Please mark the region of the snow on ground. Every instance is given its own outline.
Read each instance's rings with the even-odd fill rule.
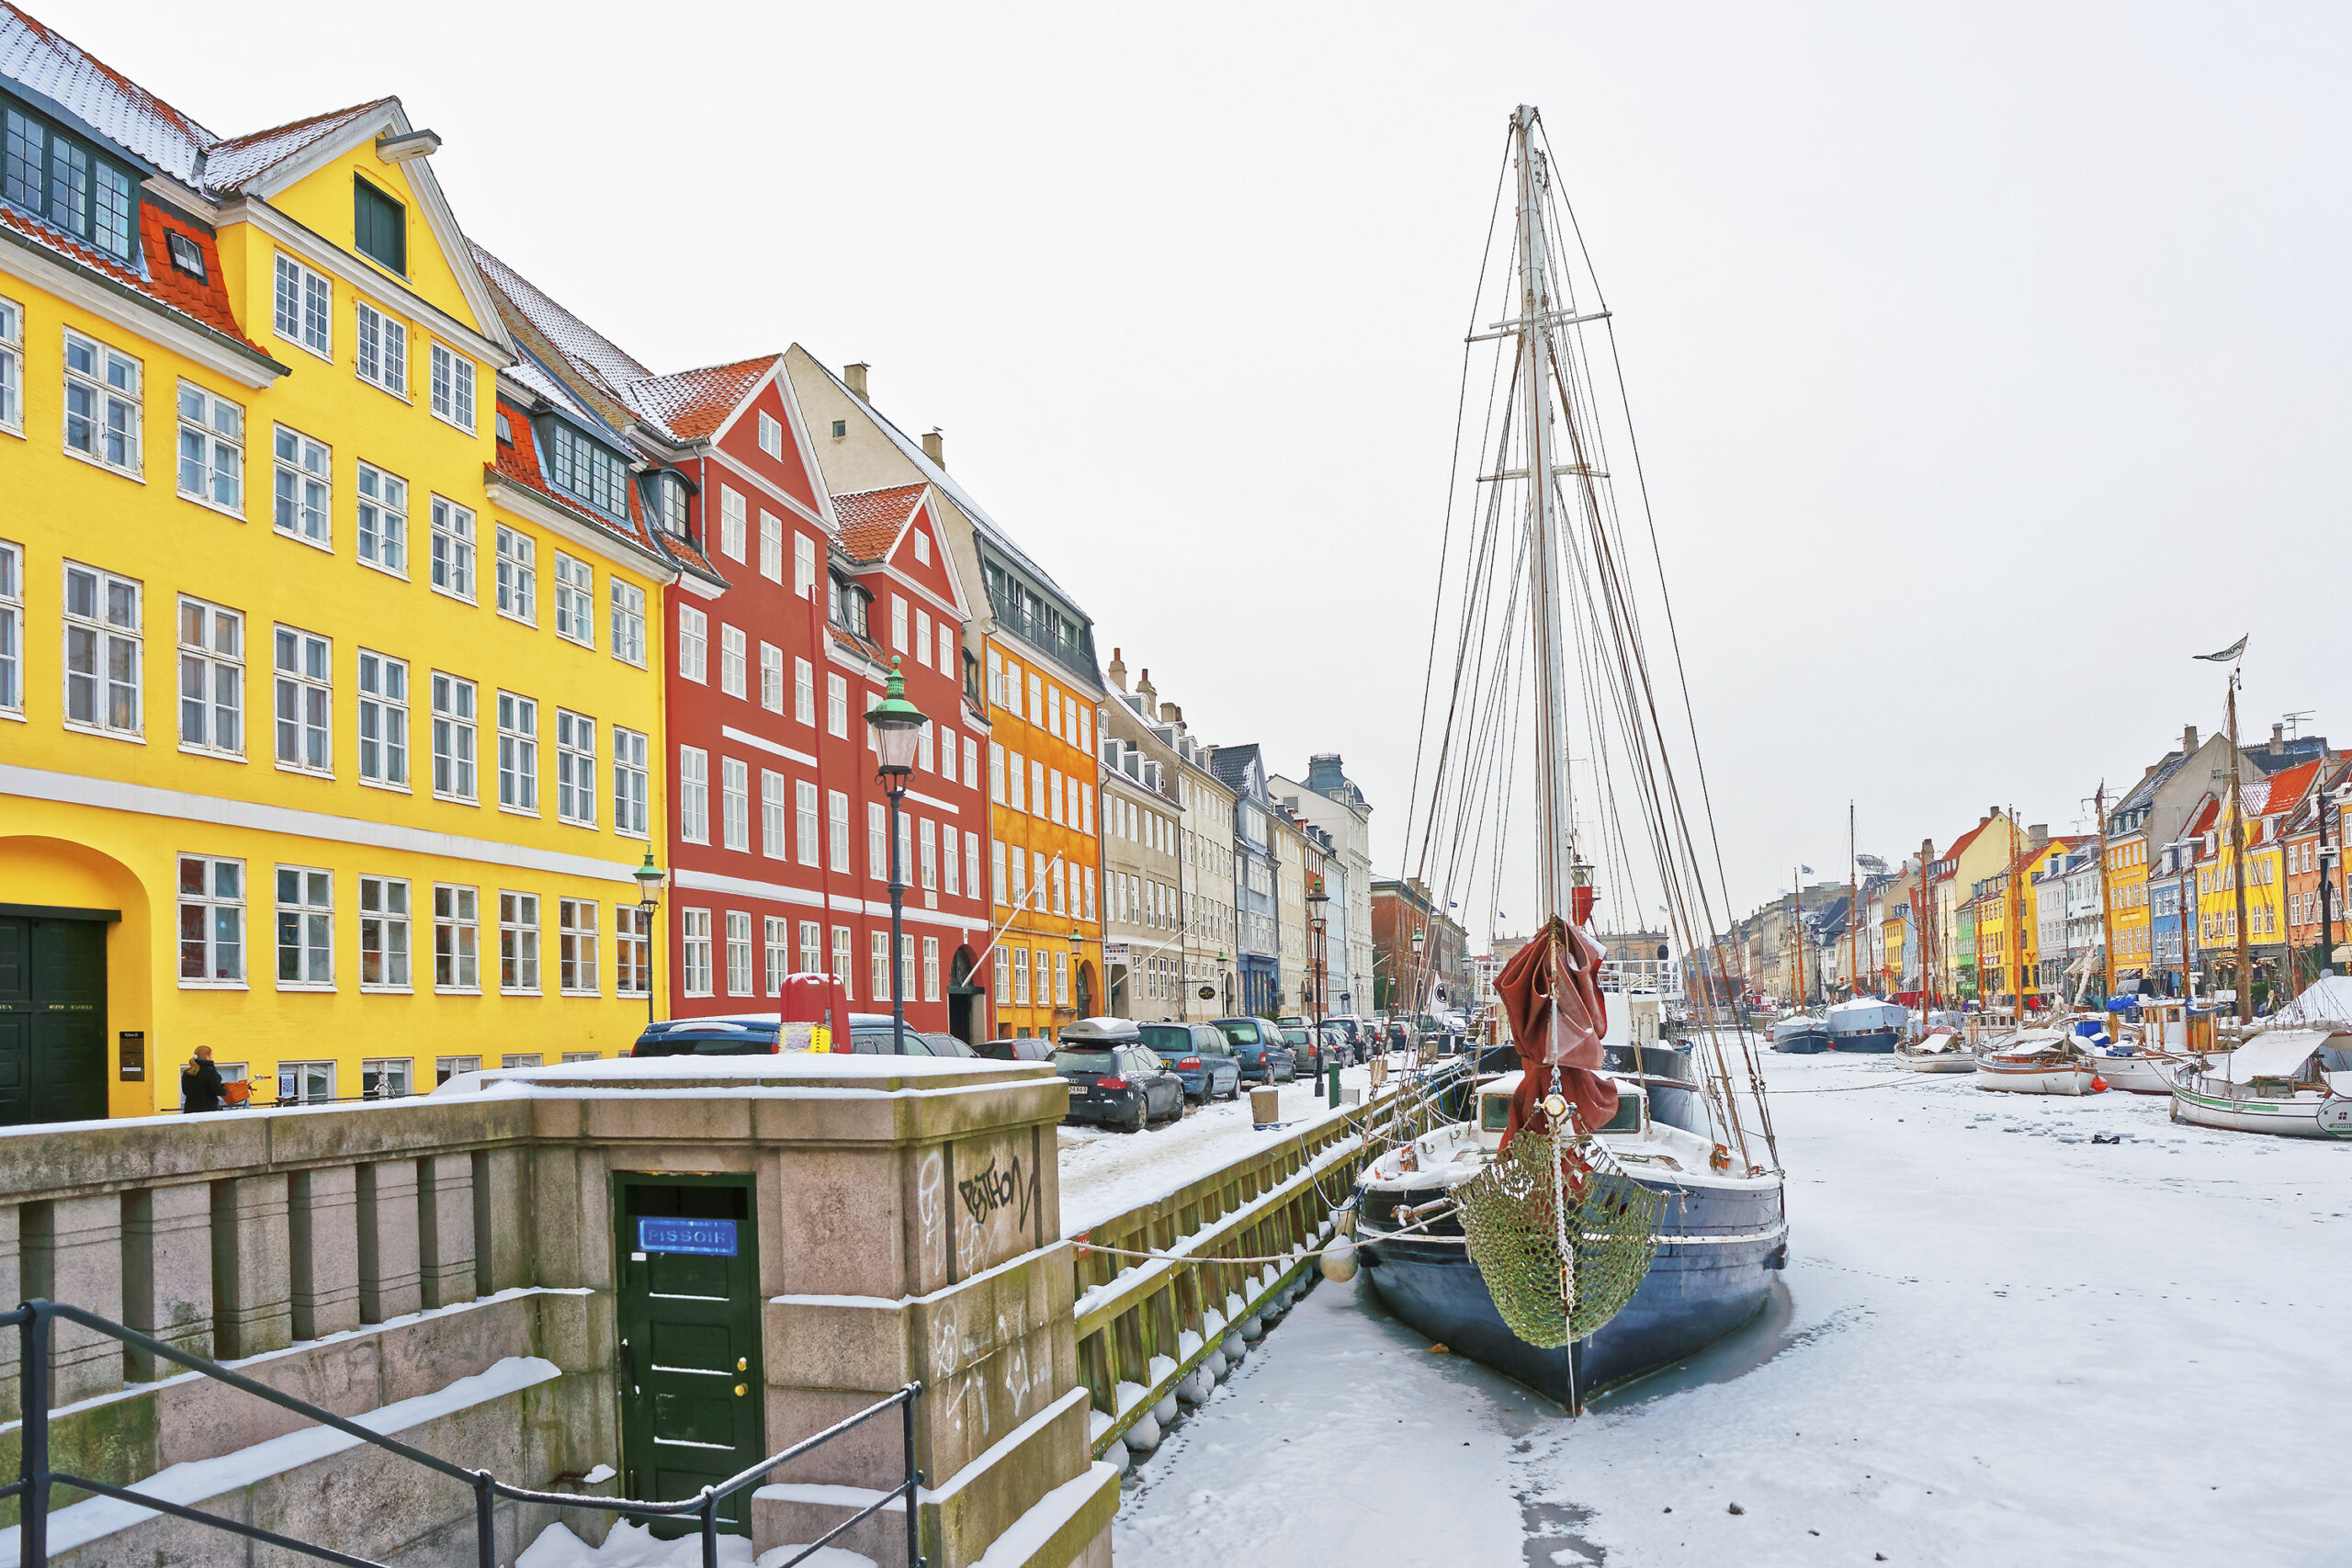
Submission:
[[[551,1525],[520,1553],[513,1568],[702,1568],[701,1542],[698,1533],[673,1540],[655,1540],[649,1529],[625,1522],[616,1523],[601,1548],[590,1548],[562,1524]],[[754,1559],[748,1537],[721,1536],[718,1561],[726,1568],[775,1568],[795,1557],[802,1548],[788,1546],[774,1548]],[[872,1558],[829,1546],[808,1557],[801,1568],[876,1568]]]
[[[1245,1084],[1237,1100],[1189,1108],[1181,1122],[1132,1134],[1085,1124],[1065,1124],[1059,1131],[1059,1177],[1064,1235],[1073,1235],[1160,1196],[1192,1179],[1264,1147],[1298,1136],[1297,1122],[1328,1111],[1327,1098],[1304,1077],[1279,1087],[1282,1130],[1254,1132],[1250,1086]],[[1358,1066],[1341,1069],[1342,1087],[1360,1089],[1371,1099],[1369,1066]]]
[[[1798,1564],[2342,1563],[2347,1557],[2335,1457],[2352,1386],[2341,1314],[2352,1293],[2352,1146],[2171,1126],[2165,1100],[2110,1093],[2076,1100],[1988,1094],[1964,1076],[1908,1075],[1886,1058],[1770,1056],[1792,1228],[1790,1267],[1763,1317],[1692,1363],[1607,1398],[1581,1420],[1418,1336],[1381,1312],[1362,1279],[1310,1293],[1204,1407],[1136,1469],[1114,1529],[1119,1568],[1184,1568],[1212,1561],[1385,1565]]]

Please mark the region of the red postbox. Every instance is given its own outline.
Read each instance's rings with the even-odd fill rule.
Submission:
[[[849,1023],[850,1012],[846,990],[838,976],[830,974],[803,972],[786,976],[780,1002],[782,1021],[788,1034],[796,1024],[811,1029],[811,1050],[848,1053],[852,1048]],[[814,1031],[824,1031],[821,1038]]]

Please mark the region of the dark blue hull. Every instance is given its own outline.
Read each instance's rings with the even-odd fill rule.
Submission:
[[[1830,1038],[1831,1048],[1840,1053],[1864,1053],[1889,1054],[1894,1050],[1897,1041],[1897,1033],[1893,1028],[1845,1033],[1833,1033]]]
[[[1522,1341],[1505,1325],[1464,1245],[1411,1237],[1384,1242],[1374,1229],[1360,1228],[1358,1258],[1387,1310],[1419,1331],[1573,1408],[1602,1390],[1674,1365],[1752,1319],[1764,1303],[1771,1275],[1785,1258],[1779,1190],[1729,1193],[1693,1190],[1686,1199],[1668,1189],[1660,1244],[1647,1275],[1627,1305],[1597,1333],[1569,1347],[1544,1349]]]
[[[1770,1047],[1773,1051],[1789,1054],[1817,1054],[1829,1048],[1830,1040],[1826,1029],[1816,1028],[1799,1032],[1792,1032],[1785,1037],[1774,1036]]]

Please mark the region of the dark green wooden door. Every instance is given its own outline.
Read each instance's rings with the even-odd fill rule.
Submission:
[[[616,1177],[615,1208],[619,1261],[623,1445],[626,1495],[650,1500],[680,1500],[750,1468],[764,1456],[756,1237],[750,1177],[692,1178],[624,1175]],[[748,1529],[749,1487],[729,1499],[721,1517],[739,1533]]]
[[[97,920],[0,914],[0,1124],[102,1118],[107,1115],[106,924]]]

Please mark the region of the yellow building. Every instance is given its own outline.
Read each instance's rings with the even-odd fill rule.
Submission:
[[[9,156],[0,175],[0,1122],[175,1110],[182,1065],[202,1044],[263,1103],[430,1089],[437,1076],[507,1058],[624,1051],[641,1022],[651,957],[634,931],[639,864],[661,859],[661,681],[644,656],[671,568],[630,535],[494,507],[487,477],[499,457],[498,373],[515,357],[428,164],[438,138],[413,129],[394,99],[226,141],[124,85],[64,40],[10,14],[0,96]]]
[[[2318,761],[2290,767],[2272,776],[2245,779],[2243,792],[2245,940],[2258,974],[2265,964],[2278,967],[2287,944],[2288,915],[2281,829],[2317,783]],[[2238,934],[2238,857],[2232,845],[2232,821],[2239,803],[2224,784],[2217,810],[2203,832],[2197,866],[2199,951],[2211,987],[2230,987]]]
[[[2111,937],[2111,976],[2118,985],[2130,978],[2145,978],[2153,974],[2152,935],[2148,891],[2148,835],[2143,828],[2109,840],[2105,866],[2105,885]]]

